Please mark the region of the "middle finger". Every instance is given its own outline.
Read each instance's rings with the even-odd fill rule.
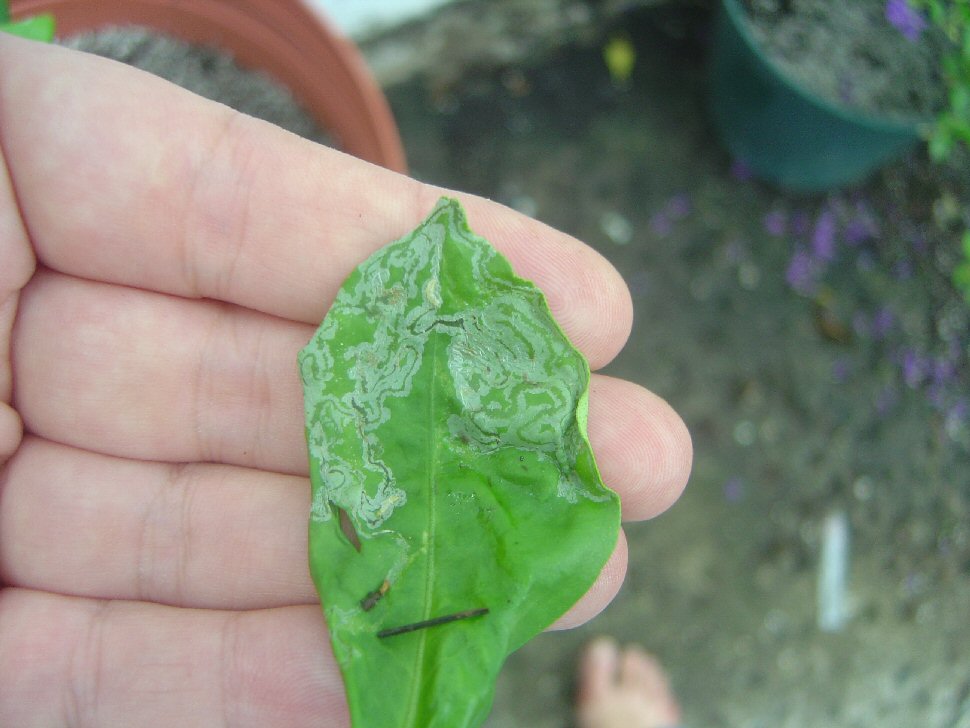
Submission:
[[[15,403],[29,433],[79,448],[127,458],[173,462],[218,462],[301,476],[307,473],[302,396],[295,355],[311,336],[312,327],[221,303],[189,300],[45,272],[38,274],[24,293],[14,339]],[[660,513],[677,498],[690,472],[690,438],[681,420],[664,401],[635,384],[600,375],[592,376],[588,433],[606,484],[620,495],[626,519],[643,519]]]
[[[60,442],[121,457],[174,462],[222,462],[293,474],[307,474],[302,398],[295,355],[311,336],[314,328],[231,305],[210,301],[196,301],[41,271],[23,291],[12,349],[15,375],[14,402],[28,432]]]
[[[295,355],[311,336],[313,328],[227,304],[184,299],[45,272],[38,274],[24,293],[14,339],[15,403],[28,432],[50,440],[119,457],[170,462],[217,462],[304,476],[307,472],[302,396]],[[607,485],[620,493],[626,518],[637,519],[658,514],[678,497],[690,467],[689,437],[681,421],[663,401],[631,383],[594,374],[591,385],[589,435]]]

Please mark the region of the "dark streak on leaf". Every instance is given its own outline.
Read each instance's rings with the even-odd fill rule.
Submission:
[[[346,511],[334,504],[331,504],[338,514],[340,528],[342,533],[353,546],[358,553],[360,552],[362,547],[360,539],[352,522]]]
[[[489,608],[478,608],[463,611],[393,628],[389,628],[382,630],[377,633],[377,638],[386,638],[428,628],[442,625],[457,621],[486,615],[489,611]]]

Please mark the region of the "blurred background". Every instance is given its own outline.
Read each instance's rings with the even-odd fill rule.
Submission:
[[[356,38],[365,37],[380,30],[386,30],[427,13],[454,0],[395,0],[391,2],[384,0],[311,0],[311,5],[326,14],[330,21],[344,34]]]

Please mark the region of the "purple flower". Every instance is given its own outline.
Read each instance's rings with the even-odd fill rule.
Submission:
[[[742,159],[735,159],[731,165],[730,172],[733,178],[739,181],[746,182],[751,181],[754,177],[753,171],[749,165]]]
[[[692,209],[692,204],[689,195],[685,193],[681,193],[673,196],[667,202],[666,207],[666,211],[672,220],[679,220],[683,219],[689,215]]]
[[[851,245],[858,245],[874,237],[871,230],[863,221],[856,219],[852,219],[846,224],[845,233],[845,239]]]
[[[802,294],[810,294],[814,291],[816,266],[815,262],[806,250],[798,248],[793,255],[786,272],[786,280],[791,288]]]
[[[893,328],[896,322],[895,313],[887,306],[882,306],[870,317],[865,311],[856,311],[852,318],[854,332],[859,336],[870,338],[877,341],[885,339]]]
[[[927,26],[927,22],[923,15],[910,6],[906,0],[887,0],[885,7],[885,17],[909,42],[916,42]]]
[[[835,258],[836,235],[836,220],[834,212],[830,209],[825,209],[816,220],[812,235],[812,249],[815,256],[819,259],[825,261],[831,261]]]
[[[966,398],[959,398],[949,409],[946,416],[946,425],[948,430],[954,430],[968,423],[970,412]]]
[[[912,248],[916,252],[920,254],[925,254],[928,250],[927,240],[923,232],[918,229],[908,231],[906,237]]]
[[[902,353],[901,367],[903,378],[905,382],[909,387],[914,388],[918,387],[924,380],[927,374],[928,364],[926,358],[910,348]]]
[[[894,326],[896,320],[895,315],[891,309],[887,306],[883,306],[874,314],[872,322],[872,334],[874,338],[881,339],[888,335]]]
[[[957,368],[955,362],[945,357],[935,357],[931,363],[931,375],[934,383],[941,385],[948,384],[956,378],[957,372]]]
[[[944,387],[935,382],[931,382],[926,389],[926,397],[928,402],[938,411],[944,409],[946,401],[946,391]]]
[[[875,401],[875,408],[878,415],[884,417],[888,415],[898,402],[899,398],[898,394],[895,389],[887,385],[878,392]]]
[[[848,357],[839,357],[833,362],[832,369],[832,376],[834,381],[839,384],[847,382],[851,377],[853,369],[853,361]]]
[[[682,193],[673,196],[666,201],[662,209],[653,214],[649,223],[650,228],[654,235],[661,237],[666,237],[673,231],[674,223],[687,217],[693,208],[689,194]]]
[[[798,211],[791,217],[791,229],[794,234],[799,236],[804,235],[808,232],[810,224],[810,216],[804,211]]]
[[[649,225],[652,232],[659,237],[665,237],[671,233],[673,228],[672,222],[666,212],[658,212],[652,216]]]
[[[763,228],[771,235],[777,237],[781,237],[785,234],[787,226],[787,217],[784,211],[780,210],[772,210],[765,215],[763,219]]]
[[[878,224],[873,215],[863,201],[856,204],[856,213],[846,224],[844,233],[845,241],[851,245],[857,245],[877,237],[879,232]]]
[[[745,484],[742,478],[738,476],[731,476],[723,485],[723,493],[725,500],[731,503],[736,503],[742,500],[744,496]]]

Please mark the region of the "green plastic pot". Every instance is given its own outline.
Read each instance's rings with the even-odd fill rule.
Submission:
[[[746,15],[738,0],[723,0],[716,17],[710,61],[710,110],[719,135],[732,156],[747,166],[756,177],[792,190],[810,192],[829,190],[861,181],[878,168],[913,148],[920,140],[921,119],[905,120],[867,115],[835,104],[814,94],[783,73],[761,49],[748,28]]]

